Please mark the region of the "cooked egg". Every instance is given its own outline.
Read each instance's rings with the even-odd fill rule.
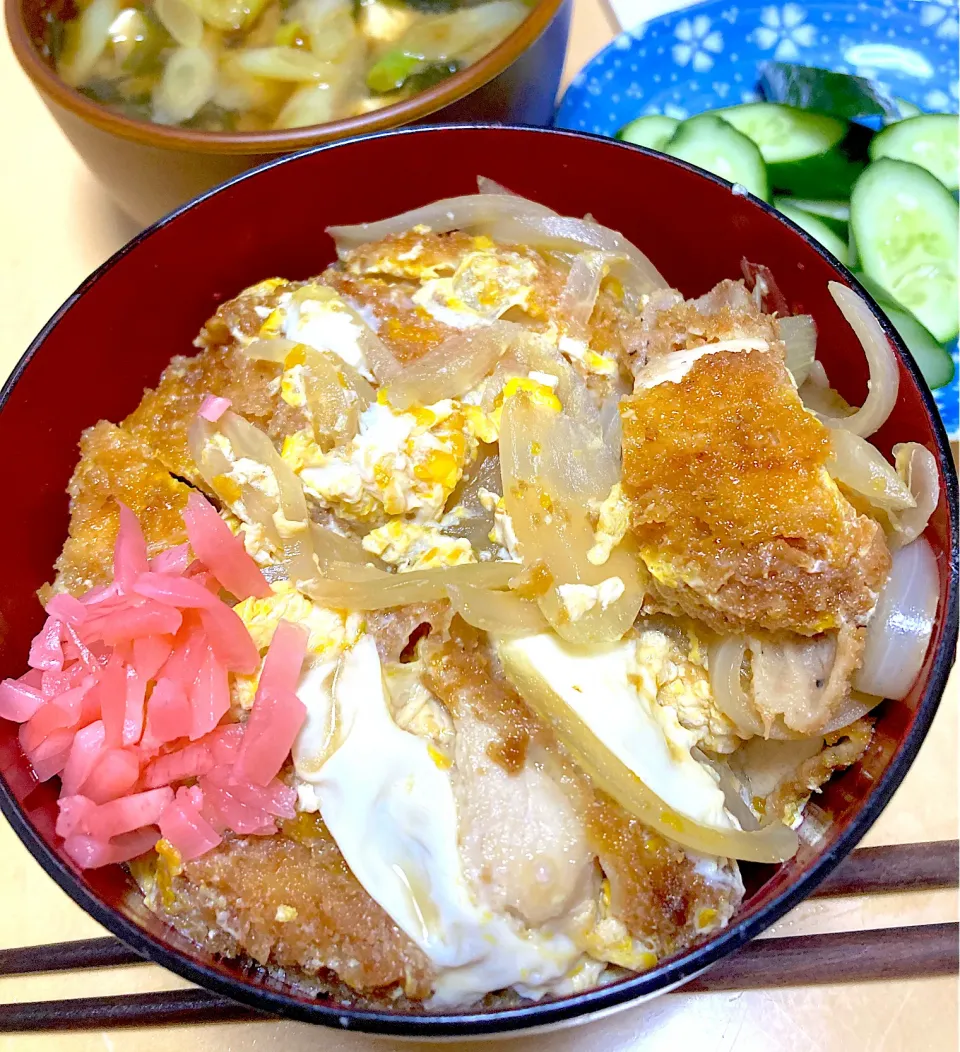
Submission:
[[[621,578],[614,576],[604,580],[595,586],[579,584],[566,584],[558,586],[557,593],[562,607],[570,621],[576,621],[598,605],[604,611],[624,594],[625,587]]]
[[[431,755],[438,765],[450,767],[454,753],[456,734],[453,720],[448,711],[424,684],[422,678],[423,668],[421,662],[417,661],[395,663],[384,667],[384,680],[391,712],[398,727],[430,742],[437,748]]]
[[[373,530],[363,538],[362,545],[365,550],[380,557],[385,562],[401,571],[417,570],[459,565],[478,561],[469,540],[444,535],[436,524],[418,524],[395,519],[383,526]]]
[[[294,342],[304,344],[319,351],[330,351],[370,380],[373,376],[362,347],[363,329],[351,308],[329,288],[318,289],[317,299],[305,294],[303,289],[297,293],[281,296],[279,305],[261,329],[261,336],[281,335]]]
[[[467,1003],[489,992],[514,985],[534,997],[578,970],[582,954],[568,937],[544,929],[529,931],[513,918],[487,909],[465,878],[458,848],[458,822],[451,772],[445,763],[438,763],[432,743],[399,728],[389,712],[376,644],[366,635],[345,653],[336,674],[302,682],[298,691],[309,713],[295,747],[294,758],[303,803],[316,805],[353,874],[390,917],[422,949],[437,971],[432,1007]]]
[[[656,628],[640,628],[637,638],[637,662],[644,670],[647,686],[660,704],[674,709],[681,726],[697,735],[697,745],[713,752],[726,754],[735,750],[742,743],[733,722],[719,710],[713,696],[706,661],[705,651],[694,631],[690,629],[687,648],[682,646],[672,636]]]
[[[585,372],[601,376],[614,376],[618,371],[618,365],[615,357],[609,354],[593,351],[585,341],[563,334],[558,341],[558,349],[572,362],[578,363]]]
[[[476,456],[479,442],[490,438],[489,420],[481,410],[449,399],[430,405],[399,412],[382,400],[370,405],[360,416],[358,434],[349,444],[324,453],[305,431],[285,441],[281,456],[299,476],[309,497],[348,520],[363,522],[382,520],[385,516],[406,515],[419,524],[439,519],[449,496],[461,478],[464,469]]]
[[[285,620],[305,626],[308,631],[308,651],[305,668],[311,669],[319,662],[332,660],[336,662],[344,647],[356,640],[362,630],[363,620],[359,614],[329,609],[314,602],[296,590],[290,582],[282,581],[271,585],[273,595],[263,598],[250,597],[235,605],[234,611],[246,627],[258,649],[263,653],[269,646],[280,620]],[[231,686],[233,702],[241,709],[248,710],[252,707],[259,679],[259,670],[253,674],[232,676]]]
[[[629,527],[630,505],[624,494],[622,486],[618,481],[611,489],[609,494],[600,505],[594,545],[587,553],[587,560],[594,565],[604,565],[608,560],[613,550],[623,539]]]
[[[234,534],[240,537],[243,542],[247,554],[251,556],[260,567],[266,567],[274,565],[277,560],[277,555],[269,541],[264,527],[258,522],[244,522],[227,509],[221,510],[221,516]]]
[[[581,648],[566,643],[551,632],[500,641],[500,653],[505,662],[529,668],[609,752],[673,810],[705,826],[720,829],[739,829],[737,822],[725,808],[724,797],[713,771],[695,759],[690,750],[698,741],[698,736],[682,726],[674,708],[658,705],[656,679],[638,658],[636,639],[628,638],[618,643]]]
[[[490,249],[466,253],[451,277],[438,277],[425,281],[413,296],[413,301],[438,321],[455,328],[465,328],[490,323],[514,307],[527,309],[538,274],[537,266],[533,261],[517,253]]]
[[[598,902],[588,904],[591,912],[579,941],[593,958],[635,971],[649,970],[657,964],[658,958],[653,942],[631,936],[623,922],[610,913],[611,898],[609,882],[604,878]]]
[[[494,518],[494,526],[489,535],[489,540],[499,546],[497,556],[500,560],[520,562],[519,543],[513,525],[512,518],[506,510],[505,500],[499,494],[481,487],[477,494],[482,506],[488,511],[492,511]]]

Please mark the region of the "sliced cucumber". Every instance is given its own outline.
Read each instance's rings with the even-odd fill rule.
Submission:
[[[848,235],[849,205],[847,201],[833,200],[823,200],[789,197],[774,197],[774,206],[780,208],[782,203],[786,203],[790,207],[803,211],[817,218],[834,232],[838,237],[846,239]]]
[[[803,198],[846,198],[865,166],[862,161],[851,159],[842,149],[833,149],[824,153],[796,162],[768,165],[768,173],[770,182],[775,191]]]
[[[947,343],[958,333],[958,222],[960,218],[957,200],[929,171],[908,162],[884,158],[870,165],[856,183],[851,196],[851,227],[863,271],[917,318],[940,343]]]
[[[677,119],[662,115],[649,115],[635,119],[620,129],[616,135],[617,139],[637,145],[660,151],[664,148],[674,133],[679,123]]]
[[[813,67],[773,61],[760,64],[760,86],[767,101],[787,104],[805,110],[811,110],[848,120],[870,116],[900,118],[900,111],[895,100],[880,86],[866,78]]]
[[[774,188],[802,196],[846,196],[863,166],[852,160],[840,148],[850,130],[846,122],[823,114],[807,112],[794,107],[767,102],[746,104],[713,111],[757,144],[768,167],[769,182]]]
[[[894,100],[900,112],[900,120],[908,119],[923,114],[924,111],[918,106],[911,102],[897,96]]]
[[[779,201],[785,201],[793,207],[823,219],[841,223],[845,226],[849,222],[850,212],[849,202],[842,200],[829,200],[798,198],[776,198],[775,203],[779,207]]]
[[[665,147],[665,153],[695,165],[732,182],[743,186],[755,196],[769,201],[769,188],[766,169],[761,153],[756,144],[724,120],[711,114],[702,114],[681,123]]]
[[[892,158],[913,163],[927,170],[950,190],[958,190],[958,140],[960,136],[960,118],[951,114],[927,114],[903,120],[889,126],[872,139],[869,149],[870,159]]]
[[[924,326],[892,299],[884,289],[863,273],[855,275],[864,287],[877,302],[901,337],[931,389],[945,386],[952,381],[955,369],[953,359],[946,349],[939,344]]]
[[[817,113],[811,113],[778,103],[758,102],[711,111],[728,122],[757,145],[765,162],[769,164],[797,162],[826,152],[841,142],[846,133],[846,123]]]
[[[849,261],[848,247],[846,242],[842,239],[819,218],[792,205],[787,201],[780,198],[775,206],[788,218],[796,224],[836,257],[843,265],[847,265]]]

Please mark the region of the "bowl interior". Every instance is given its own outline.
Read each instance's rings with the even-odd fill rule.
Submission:
[[[497,127],[449,127],[401,132],[349,141],[280,161],[227,184],[143,234],[85,283],[45,328],[9,382],[0,416],[0,449],[6,466],[8,514],[0,519],[0,545],[10,558],[0,599],[0,676],[19,675],[43,615],[35,591],[48,580],[66,533],[69,514],[65,488],[75,465],[80,431],[100,419],[122,420],[175,354],[192,354],[191,340],[220,302],[267,275],[301,279],[319,272],[335,258],[326,225],[376,219],[442,197],[472,192],[481,173],[569,215],[591,214],[631,238],[685,295],[700,295],[724,277],[739,277],[742,257],[770,266],[793,311],[813,313],[820,330],[820,356],[834,385],[855,405],[865,397],[867,372],[862,349],[827,292],[828,280],[853,280],[781,216],[684,165],[619,143],[568,133]],[[0,804],[29,847],[60,885],[111,930],[168,967],[241,1000],[297,1017],[334,1023],[347,1014],[352,1027],[419,1035],[492,1031],[556,1021],[655,991],[698,971],[761,930],[810,890],[862,836],[900,781],[931,719],[951,662],[956,626],[956,511],[943,496],[927,532],[941,568],[941,612],[922,676],[907,700],[883,704],[873,742],[862,763],[833,780],[809,811],[800,854],[783,867],[743,867],[749,893],[735,924],[700,948],[603,990],[516,1010],[444,1016],[352,1012],[332,1003],[312,1000],[240,964],[218,961],[182,940],[147,912],[119,868],[77,873],[59,852],[54,788],[34,785],[13,725],[0,720]],[[920,441],[939,457],[942,493],[955,494],[956,480],[942,431],[912,363],[901,358],[900,396],[894,414],[874,440],[886,454],[895,441]],[[278,221],[276,201],[295,202],[295,221]]]

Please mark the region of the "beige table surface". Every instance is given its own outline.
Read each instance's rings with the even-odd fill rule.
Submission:
[[[957,1049],[957,983],[950,978],[742,993],[673,994],[598,1023],[550,1035],[498,1042],[496,1046],[533,1052],[567,1052],[574,1049],[661,1052],[942,1052]],[[4,36],[0,48],[0,141],[5,145],[0,166],[0,374],[6,375],[40,327],[85,276],[136,232],[132,223],[118,212],[79,162],[15,63]],[[194,1052],[385,1052],[396,1043],[280,1021],[94,1033],[0,1037],[0,1052],[125,1052],[183,1050]],[[958,834],[957,721],[960,678],[955,673],[940,712],[914,768],[865,842],[874,845],[951,838]],[[0,818],[0,948],[96,936],[103,930],[52,883]],[[804,904],[777,926],[774,933],[789,934],[956,920],[957,896],[947,891]],[[167,989],[188,985],[156,966],[144,966],[80,974],[1,979],[1,1002]],[[613,35],[613,24],[601,0],[577,0],[564,82]]]

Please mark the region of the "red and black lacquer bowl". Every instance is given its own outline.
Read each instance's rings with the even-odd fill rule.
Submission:
[[[742,257],[770,266],[792,310],[814,314],[831,382],[855,405],[865,398],[867,372],[863,351],[827,291],[830,279],[861,289],[848,272],[780,214],[683,163],[605,139],[529,128],[448,126],[394,132],[341,142],[268,164],[213,191],[147,230],[98,270],[61,308],[30,347],[3,390],[0,429],[7,511],[0,519],[0,550],[5,553],[4,587],[0,591],[0,677],[20,674],[43,615],[35,591],[47,580],[66,533],[68,509],[65,487],[76,461],[79,432],[103,417],[115,421],[128,414],[174,354],[189,353],[194,334],[222,300],[267,275],[303,278],[320,272],[335,256],[326,225],[376,219],[431,200],[474,191],[478,172],[569,215],[591,214],[637,243],[684,295],[699,295],[723,278],[739,276]],[[35,784],[11,724],[0,721],[0,807],[41,866],[89,913],[137,951],[187,978],[246,1004],[297,1019],[398,1036],[471,1036],[540,1027],[604,1012],[682,983],[758,934],[812,891],[865,834],[904,777],[932,721],[952,663],[957,635],[957,481],[946,438],[921,375],[890,327],[883,323],[900,363],[900,393],[894,413],[874,440],[886,455],[895,442],[919,441],[938,458],[942,496],[927,533],[938,560],[941,588],[936,628],[922,674],[906,700],[882,704],[872,744],[862,762],[833,780],[817,801],[818,836],[806,838],[797,857],[780,867],[744,866],[748,895],[733,924],[688,952],[663,961],[654,970],[594,991],[505,1010],[440,1014],[363,1010],[303,995],[241,963],[217,960],[178,936],[150,914],[120,867],[81,873],[66,859],[54,831],[56,786]]]

